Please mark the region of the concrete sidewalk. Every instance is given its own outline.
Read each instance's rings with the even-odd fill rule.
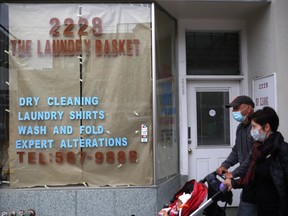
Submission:
[[[225,212],[226,214],[226,216],[236,216],[237,212],[237,207],[227,207]],[[200,215],[203,216],[205,216],[205,214]]]
[[[226,216],[236,216],[237,211],[237,207],[227,207],[226,210]]]

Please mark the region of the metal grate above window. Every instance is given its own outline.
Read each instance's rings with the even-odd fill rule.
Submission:
[[[240,40],[239,33],[237,32],[186,32],[186,49],[187,75],[240,75]]]

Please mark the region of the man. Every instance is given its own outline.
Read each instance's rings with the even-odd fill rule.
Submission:
[[[232,114],[233,118],[240,123],[237,128],[236,135],[235,145],[233,147],[231,152],[227,158],[216,171],[220,175],[225,174],[226,178],[234,178],[239,177],[239,172],[237,168],[233,172],[228,172],[228,169],[238,163],[242,164],[249,154],[252,147],[253,139],[250,134],[251,126],[248,116],[254,112],[254,108],[255,106],[253,100],[249,97],[245,95],[242,95],[237,97],[230,103],[226,105],[226,109],[227,108],[233,107]],[[243,189],[241,196],[237,216],[252,216],[256,215],[256,206],[251,203],[251,200],[249,200],[249,191],[248,187]]]

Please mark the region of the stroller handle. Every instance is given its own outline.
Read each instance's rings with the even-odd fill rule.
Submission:
[[[223,183],[221,183],[219,187],[219,191],[223,193],[226,193],[228,190],[228,186]]]
[[[216,181],[219,181],[217,177],[219,177],[223,180],[227,179],[226,178],[225,175],[220,175],[215,171],[211,173],[206,176],[201,180],[199,182],[203,183],[208,182],[208,184],[210,184]],[[221,182],[218,188],[214,188],[217,190],[222,193],[224,193],[228,192],[228,186],[226,185],[222,182]]]
[[[225,175],[220,175],[215,171],[213,172],[212,172],[206,176],[201,180],[198,182],[204,183],[212,179],[218,178],[216,177],[218,176],[224,180],[226,179]]]

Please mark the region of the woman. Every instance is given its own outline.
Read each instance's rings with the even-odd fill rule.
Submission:
[[[251,134],[255,141],[253,144],[252,151],[249,157],[243,164],[243,166],[247,166],[243,170],[242,177],[239,181],[231,183],[231,179],[226,179],[225,182],[229,189],[233,187],[239,186],[239,184],[245,185],[249,184],[254,191],[253,198],[257,206],[257,216],[288,216],[288,143],[285,142],[281,133],[277,131],[279,124],[279,118],[275,111],[270,107],[265,107],[262,109],[257,111],[249,116],[252,125]]]

